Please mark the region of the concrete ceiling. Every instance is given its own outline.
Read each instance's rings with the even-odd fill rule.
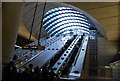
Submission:
[[[120,15],[118,15],[118,3],[116,2],[117,3],[113,2],[68,2],[65,4],[69,4],[76,7],[81,9],[89,14],[99,21],[103,26],[103,27],[105,30],[107,34],[107,37],[109,41],[114,41],[118,40],[118,30],[120,30],[118,27],[118,26],[120,23],[118,22],[118,18]],[[25,3],[25,7],[23,11],[23,15],[22,18],[23,18],[22,20],[25,26],[28,30],[29,32],[30,30],[30,29],[32,21],[33,14],[35,6],[35,3]],[[32,35],[36,38],[38,38],[38,34],[40,25],[41,17],[42,13],[43,3],[39,3],[39,7],[37,9],[34,26],[33,28],[33,32]],[[46,11],[47,11],[51,8],[57,7],[60,6],[64,6],[58,3],[54,4],[54,3],[49,4],[48,2],[46,6]],[[45,30],[43,28],[42,30],[42,37],[46,36],[47,34]],[[22,32],[23,30],[19,30],[20,33],[20,31]],[[25,34],[25,31],[24,32]]]
[[[28,39],[29,39],[30,34],[22,22],[20,24],[19,31],[18,32],[20,36],[25,38]],[[36,41],[37,39],[33,36],[31,36],[31,41]]]
[[[119,21],[118,23],[118,16],[120,16],[118,13],[118,3],[116,2],[77,2],[77,3],[75,2],[73,3],[66,3],[72,5],[81,9],[89,14],[99,21],[103,26],[103,27],[105,30],[107,34],[107,37],[109,41],[114,41],[118,40],[118,36],[119,36],[118,32],[120,29],[118,27],[120,23]]]

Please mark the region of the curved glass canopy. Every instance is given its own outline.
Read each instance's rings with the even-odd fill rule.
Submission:
[[[47,32],[49,34],[52,36],[56,36],[61,35],[70,34],[72,32],[74,34],[85,33],[89,33],[89,29],[90,27],[94,27],[94,25],[88,17],[87,17],[81,12],[68,7],[59,7],[57,8],[51,9],[47,12],[46,13],[43,20],[43,26],[44,28]]]

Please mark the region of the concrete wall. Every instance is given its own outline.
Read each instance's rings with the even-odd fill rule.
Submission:
[[[105,65],[108,65],[110,62],[118,52],[118,43],[114,41],[108,41],[105,39],[101,37],[98,37],[98,48],[97,46],[98,50],[98,53],[97,51],[98,55],[98,76],[102,77],[106,77],[104,76],[109,77],[105,75],[106,73]]]
[[[2,55],[2,63],[8,63],[11,59],[13,55],[14,51],[15,44],[18,32],[18,28],[20,23],[21,16],[23,5],[22,7],[23,3],[15,2],[8,3],[10,2],[5,2],[3,3],[2,4],[2,10],[3,16],[2,14],[2,19],[3,23],[2,21],[3,26],[1,27],[3,27],[2,30],[2,37],[3,35],[2,40],[3,41],[2,44],[3,44],[2,47],[2,52],[3,50]]]
[[[0,81],[2,78],[2,40],[0,40]],[[0,0],[0,39],[2,39],[2,2]]]
[[[119,53],[120,51],[120,21],[119,23],[120,19],[120,3],[119,1],[118,10],[119,15],[118,18],[118,23],[119,21],[118,26],[118,34],[119,38],[118,36],[119,47],[118,45],[119,49]]]
[[[88,45],[85,58],[84,63],[83,69],[82,72],[82,76],[79,78],[84,79],[88,79],[89,77],[89,63],[90,57],[89,59],[90,55],[89,52],[90,48],[89,43]]]
[[[101,37],[98,37],[98,48],[97,46],[98,50],[98,62],[99,66],[103,66],[109,64],[109,63],[117,53],[118,51],[118,45],[116,41],[115,42],[113,41],[109,42],[111,41],[108,41],[105,39]]]

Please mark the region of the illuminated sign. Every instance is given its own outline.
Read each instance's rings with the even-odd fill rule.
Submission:
[[[45,46],[23,46],[22,49],[33,50],[45,50]]]

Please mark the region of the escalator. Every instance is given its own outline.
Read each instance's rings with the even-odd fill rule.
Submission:
[[[18,70],[23,70],[24,67],[30,65],[28,64],[33,64],[35,68],[35,66],[39,66],[40,70],[43,73],[44,77],[49,78],[46,80],[55,80],[53,81],[62,80],[75,80],[81,77],[84,64],[87,52],[85,51],[87,51],[89,36],[87,35],[76,35],[72,36],[66,36],[62,37],[62,36],[57,37],[53,37],[46,39],[45,38],[40,40],[41,45],[45,46],[45,50],[39,51],[41,50],[25,50],[20,48],[16,50],[15,51],[15,55],[20,56],[16,59],[15,63]],[[28,45],[33,45],[37,44],[37,41],[30,44]]]

